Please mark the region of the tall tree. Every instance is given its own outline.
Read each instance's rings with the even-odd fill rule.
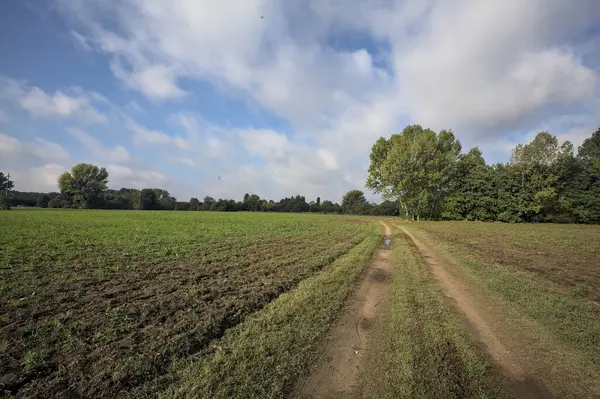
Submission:
[[[572,179],[572,189],[567,192],[574,205],[573,210],[577,221],[587,223],[600,223],[600,127],[579,147],[576,159],[576,163],[579,167],[579,173],[576,174],[577,179]]]
[[[62,195],[70,200],[71,204],[76,207],[90,208],[102,192],[107,189],[108,173],[104,167],[100,168],[94,165],[82,163],[73,167],[70,172],[64,172],[58,179],[58,184]]]
[[[352,190],[343,195],[342,208],[344,213],[355,214],[363,214],[366,208],[369,204],[364,195],[363,191],[359,190]]]
[[[37,202],[37,206],[43,208],[47,208],[49,203],[51,199],[49,195],[45,193],[38,198]]]
[[[0,172],[0,191],[4,192],[6,190],[10,190],[14,188],[14,182],[8,178],[9,177],[2,172]]]
[[[166,195],[164,194],[157,198],[159,206],[159,209],[166,210],[176,210],[177,208],[177,201],[175,197],[171,196],[167,193]]]
[[[140,191],[139,201],[139,205],[138,209],[143,210],[153,210],[158,209],[159,206],[157,197],[156,196],[156,192],[152,189],[144,189]]]
[[[195,211],[199,210],[199,205],[200,203],[198,199],[194,197],[192,197],[189,202],[189,207],[187,208],[191,211]]]
[[[550,221],[553,213],[557,213],[560,206],[560,200],[564,187],[561,183],[561,175],[565,173],[562,167],[566,160],[573,158],[573,145],[568,141],[560,145],[556,136],[551,135],[547,132],[540,132],[530,143],[517,145],[513,151],[509,165],[520,178],[521,187],[519,191],[518,202],[520,206],[518,210],[520,218],[524,221]]]
[[[14,182],[9,179],[7,175],[4,175],[4,173],[0,172],[0,209],[6,209],[4,210],[10,209],[10,202],[9,198],[7,194],[8,190],[11,190],[14,186]]]
[[[399,202],[402,215],[413,219],[427,216],[433,219],[439,215],[444,195],[450,190],[452,176],[461,148],[460,143],[451,131],[442,131],[438,134],[429,129],[424,129],[419,125],[412,125],[407,127],[399,134],[394,134],[388,139],[383,138],[378,139],[371,149],[369,173],[366,186],[375,192],[382,194],[383,198]]]
[[[214,198],[209,196],[205,196],[203,199],[202,209],[208,211],[212,210],[214,203],[215,205],[215,200]]]
[[[492,176],[493,170],[485,164],[481,151],[476,147],[471,149],[468,153],[460,156],[452,178],[451,188],[444,200],[441,216],[445,219],[490,220],[495,220],[495,194],[493,188]]]

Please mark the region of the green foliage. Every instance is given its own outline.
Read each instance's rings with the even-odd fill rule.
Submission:
[[[151,189],[144,189],[140,191],[139,205],[138,209],[143,210],[153,210],[158,209],[159,205],[155,191]]]
[[[288,372],[300,373],[308,364],[298,367],[298,359],[308,360],[315,352],[311,350],[329,327],[329,322],[354,286],[352,276],[357,276],[379,240],[380,226],[371,224],[358,224],[337,216],[252,213],[147,212],[129,211],[22,210],[0,213],[0,315],[0,363],[2,367],[0,397],[8,389],[17,397],[83,397],[96,398],[119,397],[154,397],[169,387],[181,387],[181,377],[192,361],[202,366],[214,352],[212,345],[230,329],[253,317],[285,292],[290,292],[307,278],[316,277],[319,283],[308,286],[272,327],[275,347],[256,345],[256,340],[246,339],[244,349],[262,356],[246,358],[249,367],[263,361],[266,368],[254,367],[251,375],[264,374],[264,389],[271,389],[268,382],[287,378]],[[271,349],[288,359],[284,368]],[[339,263],[335,261],[350,251],[352,256]],[[228,375],[228,381],[240,381],[237,375]],[[234,371],[242,373],[242,368],[232,364]],[[289,348],[294,349],[294,356],[286,355]],[[298,331],[307,331],[299,341]],[[312,300],[306,307],[307,294]]]
[[[351,190],[344,195],[342,203],[342,209],[344,213],[349,214],[364,214],[369,204],[361,190]]]
[[[0,172],[0,191],[3,191],[10,190],[14,188],[14,183],[11,179],[10,181],[8,177],[6,174],[5,176],[3,172]]]
[[[37,202],[37,206],[43,208],[47,208],[49,203],[51,200],[50,196],[48,194],[44,193],[39,197]]]
[[[400,134],[394,134],[388,139],[382,138],[378,139],[372,148],[370,156],[371,162],[366,186],[387,199],[397,200],[400,205],[402,215],[412,219],[424,217],[435,218],[439,217],[442,200],[445,194],[450,188],[451,179],[461,148],[460,143],[450,131],[442,131],[438,134],[429,129],[424,129],[418,125],[407,126]]]
[[[169,196],[168,194],[164,194],[159,197],[158,196],[158,201],[159,209],[164,210],[176,210],[177,208],[177,202],[175,197]]]
[[[94,165],[82,163],[74,166],[70,172],[66,172],[61,175],[58,180],[58,184],[62,195],[69,200],[74,207],[81,208],[91,208],[102,192],[107,189],[108,173],[104,167],[100,168]]]
[[[8,197],[5,193],[0,193],[0,210],[11,210],[10,201]]]
[[[189,204],[188,209],[191,211],[195,211],[199,210],[200,203],[198,199],[193,197],[192,197],[189,202]]]
[[[9,177],[0,171],[0,210],[9,210],[11,206],[10,198],[8,195],[8,191],[14,187],[14,182],[8,178]]]
[[[71,204],[68,200],[61,196],[57,196],[49,201],[48,206],[50,208],[70,208]]]
[[[517,145],[508,164],[486,165],[479,148],[474,148],[465,154],[460,154],[460,144],[450,132],[443,131],[438,134],[414,124],[405,128],[401,134],[394,134],[389,139],[379,138],[372,147],[367,187],[389,199],[397,200],[401,215],[407,218],[414,218],[516,222],[600,223],[600,129],[584,142],[575,157],[572,144],[568,141],[560,145],[557,138],[546,132],[539,133],[530,143]]]

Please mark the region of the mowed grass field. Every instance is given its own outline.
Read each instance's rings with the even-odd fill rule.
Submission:
[[[380,226],[362,219],[320,215],[236,213],[45,210],[14,210],[0,215],[0,393],[22,397],[92,397],[185,395],[210,397],[218,386],[226,396],[228,389],[248,385],[244,395],[279,396],[311,360],[310,350],[325,332],[380,239]],[[277,330],[263,343],[252,342],[251,331],[270,327]],[[232,369],[230,385],[219,384]],[[282,294],[297,286],[290,295]]]

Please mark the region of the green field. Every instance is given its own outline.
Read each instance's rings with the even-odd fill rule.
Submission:
[[[62,396],[70,394],[92,397],[105,397],[123,394],[143,396],[170,388],[189,358],[197,361],[210,353],[209,344],[241,321],[302,281],[320,271],[361,243],[365,243],[357,259],[364,264],[378,237],[379,227],[351,218],[282,214],[249,214],[104,211],[19,210],[0,214],[0,295],[3,299],[0,309],[0,390],[23,397]]]
[[[600,226],[557,224],[520,224],[453,222],[401,223],[452,264],[452,272],[471,288],[484,308],[488,309],[488,314],[495,330],[517,351],[516,355],[533,375],[546,384],[557,397],[598,397],[600,390]]]
[[[276,398],[294,396],[299,384],[322,359],[329,332],[352,300],[358,282],[364,282],[382,246],[382,226],[373,218],[333,215],[140,211],[28,210],[0,212],[0,395],[20,397],[123,397]],[[388,218],[392,240],[388,296],[377,307],[369,347],[355,382],[362,397],[409,398],[468,397],[487,398],[553,394],[558,397],[595,397],[600,391],[600,273],[600,230],[597,226],[455,222],[411,222]],[[399,226],[405,227],[439,256],[444,268],[463,286],[465,295],[531,379],[516,385],[506,371],[477,339],[477,328],[448,295],[429,261]]]

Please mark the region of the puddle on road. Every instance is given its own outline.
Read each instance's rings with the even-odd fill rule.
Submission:
[[[391,244],[391,238],[385,238],[384,241],[385,245],[389,247]]]

